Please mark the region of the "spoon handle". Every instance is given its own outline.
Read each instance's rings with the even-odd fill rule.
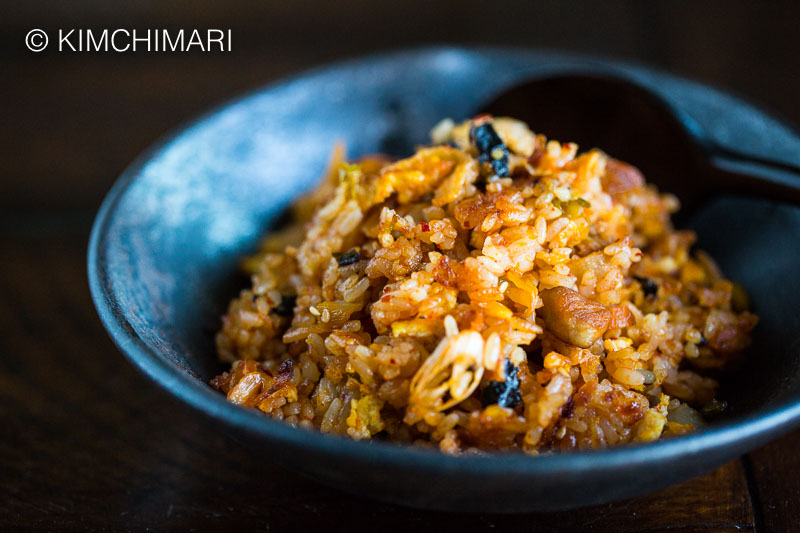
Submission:
[[[800,205],[800,170],[789,165],[750,158],[746,158],[724,153],[716,153],[709,156],[709,162],[712,168],[716,171],[713,176],[713,184],[717,192],[728,191],[790,204]]]

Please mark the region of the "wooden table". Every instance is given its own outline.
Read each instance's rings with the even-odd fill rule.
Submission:
[[[137,373],[110,342],[91,305],[85,273],[85,251],[92,217],[105,191],[128,162],[157,137],[218,100],[312,64],[381,47],[430,41],[454,40],[559,46],[638,58],[734,88],[800,120],[796,97],[800,90],[794,26],[800,11],[796,4],[740,5],[725,3],[725,17],[710,8],[693,6],[691,18],[677,5],[612,1],[607,10],[571,3],[559,7],[487,7],[478,2],[378,10],[363,2],[348,4],[317,2],[302,10],[287,3],[260,7],[185,1],[163,6],[129,5],[111,15],[100,1],[67,11],[60,2],[45,10],[19,4],[0,17],[3,116],[0,145],[3,155],[0,194],[0,530],[154,530],[381,531],[402,530],[641,531],[800,531],[800,432],[794,432],[711,473],[657,493],[622,502],[564,513],[509,516],[420,512],[368,501],[328,488],[270,463],[268,450],[257,453],[233,441]],[[164,27],[233,27],[235,51],[230,54],[32,55],[21,44],[27,30],[36,27]],[[485,29],[499,27],[505,32],[488,35]],[[562,29],[569,19],[569,37]]]

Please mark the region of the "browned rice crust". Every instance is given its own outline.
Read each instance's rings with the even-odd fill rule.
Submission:
[[[231,302],[216,341],[220,358],[233,366],[211,383],[231,401],[296,426],[349,435],[355,439],[381,438],[402,443],[436,445],[445,452],[517,449],[530,453],[648,441],[693,430],[704,423],[697,410],[718,410],[723,404],[714,399],[718,383],[705,375],[735,361],[748,345],[757,318],[747,311],[747,296],[740,287],[724,278],[708,254],[691,252],[694,233],[672,229],[669,216],[679,207],[676,199],[646,184],[638,169],[594,149],[577,156],[577,145],[547,140],[517,120],[484,116],[457,125],[445,119],[432,132],[434,144],[399,162],[376,156],[346,164],[338,147],[324,183],[294,206],[295,223],[267,237],[261,253],[244,261],[253,283]],[[476,137],[495,131],[503,143],[488,151]]]

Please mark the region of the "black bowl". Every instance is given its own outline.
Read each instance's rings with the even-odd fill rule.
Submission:
[[[800,313],[795,302],[799,292],[797,248],[800,237],[800,209],[760,200],[720,195],[696,213],[690,223],[700,234],[700,244],[718,258],[726,273],[749,288],[755,312],[762,316],[747,365],[728,380],[722,396],[732,404],[728,415],[698,433],[643,445],[532,457],[508,454],[462,457],[378,442],[361,442],[292,428],[227,402],[206,383],[219,369],[208,328],[215,329],[229,299],[241,286],[237,261],[255,248],[259,239],[292,199],[313,185],[322,172],[334,141],[344,140],[351,155],[381,152],[403,155],[427,140],[428,131],[441,117],[466,118],[506,87],[527,79],[578,72],[622,77],[650,90],[697,122],[718,144],[797,161],[800,141],[787,127],[737,99],[710,88],[649,69],[616,62],[514,49],[466,49],[438,48],[393,53],[348,62],[304,74],[239,99],[199,119],[148,151],[123,174],[106,198],[94,223],[87,264],[93,298],[103,323],[122,352],[157,383],[208,417],[208,431],[227,431],[260,449],[259,458],[267,457],[344,490],[405,505],[449,510],[514,512],[558,509],[605,502],[655,490],[710,470],[798,425],[800,418]]]

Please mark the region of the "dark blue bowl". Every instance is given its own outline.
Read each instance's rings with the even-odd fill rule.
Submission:
[[[800,236],[800,210],[756,199],[719,196],[691,219],[704,247],[717,257],[728,275],[746,285],[761,321],[747,366],[728,381],[729,414],[704,430],[687,436],[623,448],[538,456],[504,455],[457,457],[379,442],[362,443],[290,427],[229,403],[206,382],[220,370],[208,328],[215,328],[229,298],[242,286],[236,267],[292,199],[312,186],[322,172],[334,141],[344,140],[351,155],[379,152],[405,154],[427,139],[428,130],[442,117],[465,118],[503,89],[522,80],[570,72],[608,74],[628,79],[660,95],[670,106],[692,118],[718,144],[798,162],[800,141],[787,127],[737,99],[701,85],[638,66],[567,55],[520,50],[435,48],[393,53],[337,64],[270,86],[215,110],[157,144],[127,169],[105,199],[93,227],[87,260],[91,291],[102,321],[123,354],[161,386],[207,416],[209,431],[227,431],[259,448],[259,458],[267,457],[331,485],[366,496],[412,506],[453,510],[514,512],[557,509],[606,502],[655,490],[710,470],[796,426],[800,420],[800,318],[795,301],[800,292],[796,252]]]

